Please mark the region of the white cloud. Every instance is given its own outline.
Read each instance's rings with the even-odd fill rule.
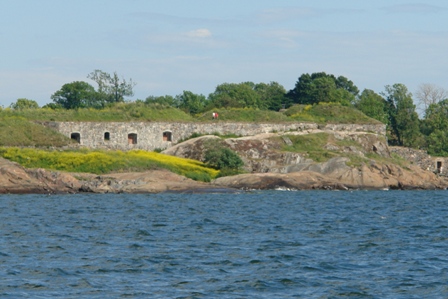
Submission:
[[[212,36],[212,33],[207,29],[198,29],[187,32],[186,34],[188,37],[197,38],[207,38]]]

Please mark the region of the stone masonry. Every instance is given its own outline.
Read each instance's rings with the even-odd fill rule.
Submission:
[[[100,148],[124,150],[138,149],[149,150],[169,148],[179,142],[188,138],[194,133],[201,134],[213,134],[217,133],[222,135],[233,134],[239,136],[248,136],[266,133],[295,131],[310,132],[317,130],[330,131],[335,132],[339,131],[350,132],[365,132],[374,133],[385,136],[385,124],[374,125],[334,124],[320,125],[313,123],[301,123],[297,122],[285,123],[257,123],[225,122],[217,121],[215,122],[200,123],[180,122],[45,122],[43,124],[71,138],[76,140],[82,145],[93,148]]]
[[[445,166],[448,165],[448,158],[444,157],[433,157],[428,155],[426,151],[403,147],[391,146],[390,145],[389,149],[391,153],[394,153],[415,165],[419,166],[421,168],[443,176],[448,176],[448,167]]]

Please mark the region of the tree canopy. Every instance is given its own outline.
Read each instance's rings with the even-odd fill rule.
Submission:
[[[20,98],[16,100],[16,102],[11,104],[10,107],[11,108],[15,110],[34,109],[40,108],[37,102],[36,101],[24,98]]]
[[[296,83],[295,87],[288,92],[287,96],[293,103],[302,104],[316,104],[320,102],[332,102],[341,103],[347,105],[354,102],[356,96],[359,92],[358,88],[353,83],[353,82],[342,76],[336,77],[333,75],[322,72],[310,74],[306,73],[301,75]]]
[[[66,109],[72,109],[83,108],[92,106],[96,99],[95,97],[96,95],[94,88],[89,84],[85,82],[81,81],[74,81],[76,82],[68,83],[63,85],[60,90],[56,91],[51,97],[54,103]]]
[[[380,95],[374,92],[373,90],[365,89],[357,99],[354,106],[368,116],[384,123],[387,124],[389,119],[388,114],[388,108],[386,100]]]
[[[203,95],[194,94],[193,92],[189,91],[183,91],[183,93],[182,94],[177,96],[176,99],[177,104],[178,102],[178,108],[179,108],[191,114],[197,114],[201,112],[207,104],[207,100],[205,96]]]
[[[264,83],[242,82],[244,83],[225,83],[217,86],[214,92],[209,95],[209,102],[207,106],[209,108],[215,107],[218,108],[230,107],[237,108],[251,108],[269,110],[279,110],[287,103],[285,96],[286,91],[283,86],[276,82]]]
[[[109,103],[123,102],[125,97],[133,96],[133,88],[136,84],[130,78],[128,83],[125,79],[120,79],[115,71],[112,76],[108,73],[99,70],[95,70],[86,77],[96,82],[98,86],[97,91],[98,95],[97,99],[101,99],[106,102]]]
[[[437,154],[441,155],[448,156],[448,99],[434,103],[430,104],[426,111],[425,116],[422,122],[422,131],[427,137],[428,152],[431,154]]]
[[[416,112],[416,107],[413,102],[412,95],[404,84],[395,84],[391,86],[387,85],[385,88],[384,97],[385,95],[388,104],[389,116],[389,125],[390,131],[389,142],[399,145],[412,147],[417,145],[419,135],[420,135],[418,114]]]
[[[260,102],[260,98],[258,94],[254,89],[255,84],[251,82],[244,82],[242,83],[225,83],[218,85],[213,93],[209,95],[210,105],[212,107],[221,108],[225,107],[244,108],[248,107],[255,108],[259,108]]]
[[[61,89],[54,93],[51,97],[55,105],[67,109],[90,108],[104,108],[106,104],[111,103],[124,102],[124,97],[133,95],[133,88],[135,85],[130,78],[129,84],[126,80],[120,80],[116,72],[112,75],[109,74],[100,70],[96,70],[87,76],[98,84],[98,88],[96,91],[93,86],[86,82],[82,81],[75,81],[71,83],[64,84]],[[54,105],[46,105],[49,107],[54,107]]]

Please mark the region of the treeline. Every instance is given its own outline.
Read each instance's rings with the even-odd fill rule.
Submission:
[[[180,95],[150,96],[143,100],[139,99],[134,102],[146,105],[157,105],[179,109],[193,116],[216,109],[229,108],[249,108],[258,110],[275,111],[288,108],[294,105],[317,105],[321,103],[329,103],[356,108],[368,116],[386,124],[388,141],[390,145],[394,145],[425,149],[431,154],[435,155],[448,156],[448,93],[442,88],[429,84],[424,84],[420,86],[415,99],[404,84],[386,85],[384,91],[377,93],[367,88],[361,92],[352,81],[345,77],[319,72],[310,74],[302,74],[298,79],[295,85],[291,90],[287,90],[277,82],[263,83],[244,82],[240,83],[224,83],[217,86],[215,90],[207,96],[189,91],[183,91]],[[131,80],[120,79],[116,72],[112,75],[100,70],[95,70],[86,77],[97,83],[97,89],[85,81],[77,81],[65,84],[51,96],[52,102],[41,108],[62,109],[71,109],[88,108],[103,109],[124,102],[126,97],[132,96],[135,83]],[[11,105],[12,109],[19,109],[40,108],[35,101],[26,99],[19,99]],[[422,119],[417,114],[415,101],[423,108]]]

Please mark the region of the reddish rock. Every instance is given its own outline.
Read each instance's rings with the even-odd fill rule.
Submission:
[[[81,187],[81,183],[71,175],[40,169],[26,169],[18,164],[2,158],[0,158],[0,194],[11,193],[73,193],[78,192]]]

